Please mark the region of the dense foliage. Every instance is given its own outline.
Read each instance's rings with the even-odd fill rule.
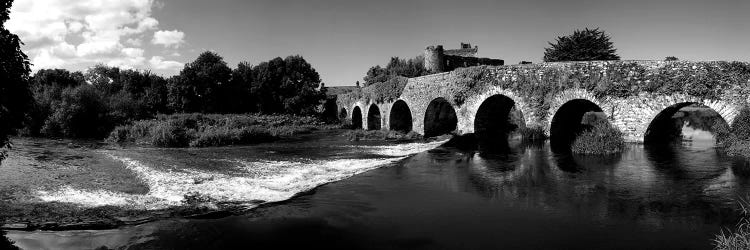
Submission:
[[[178,76],[173,77],[168,83],[169,92],[168,99],[170,108],[178,112],[197,112],[210,113],[219,112],[221,108],[219,102],[223,98],[220,88],[229,83],[232,71],[222,57],[215,53],[210,51],[206,51],[199,55],[199,57],[194,61],[185,65]]]
[[[5,149],[11,146],[8,137],[16,128],[20,126],[24,115],[30,103],[30,95],[27,87],[27,83],[30,72],[30,64],[28,58],[21,50],[20,46],[22,43],[16,35],[9,32],[4,25],[9,18],[11,4],[13,0],[2,0],[0,3],[0,162],[5,158]]]
[[[30,86],[34,99],[34,103],[24,122],[25,126],[21,131],[24,135],[59,137],[90,138],[106,136],[115,125],[133,120],[149,118],[158,113],[167,111],[166,102],[167,89],[165,79],[149,72],[143,72],[132,70],[120,70],[119,68],[98,65],[89,69],[85,74],[80,72],[71,72],[61,69],[45,69],[38,72],[31,78]]]
[[[325,97],[318,73],[301,56],[290,56],[285,59],[277,58],[254,67],[243,62],[234,70],[230,69],[220,56],[213,52],[204,52],[193,62],[186,64],[180,74],[167,79],[146,71],[127,70],[103,65],[94,66],[85,72],[71,72],[61,69],[42,69],[30,78],[30,88],[34,101],[25,119],[21,134],[36,136],[83,138],[101,138],[107,136],[114,127],[134,121],[153,118],[160,114],[192,112],[211,113],[237,113],[258,112],[314,115]],[[178,132],[166,131],[173,134]]]
[[[575,30],[573,34],[566,36],[558,37],[554,43],[550,42],[550,47],[545,48],[544,58],[544,62],[575,61],[610,60],[620,60],[612,43],[609,36],[599,29],[586,29],[582,30]]]
[[[113,130],[107,140],[111,142],[144,144],[159,147],[200,147],[245,144],[271,141],[283,136],[289,136],[331,126],[326,124],[318,118],[313,116],[280,115],[242,114],[233,115],[205,114],[194,113],[190,114],[160,115],[155,119],[137,121],[127,125],[119,126]]]
[[[252,68],[252,74],[251,91],[255,97],[257,110],[262,113],[280,113],[303,114],[311,114],[315,113],[316,107],[321,101],[325,99],[325,93],[318,90],[321,85],[320,76],[311,65],[300,56],[289,56],[284,59],[278,58],[273,59],[267,62],[263,62]]]
[[[735,118],[730,128],[731,133],[728,137],[724,142],[727,153],[730,155],[744,156],[745,157],[750,158],[750,108],[742,108],[740,112]]]
[[[623,152],[625,145],[622,132],[613,126],[605,119],[599,118],[593,113],[587,113],[583,119],[585,124],[588,124],[589,128],[576,137],[571,146],[571,152],[579,154],[585,154],[602,155]]]
[[[369,86],[376,83],[388,81],[399,76],[409,78],[421,76],[429,74],[424,66],[424,60],[423,56],[417,56],[416,58],[408,59],[401,59],[397,57],[392,57],[384,69],[379,65],[370,68],[364,78],[364,86]]]

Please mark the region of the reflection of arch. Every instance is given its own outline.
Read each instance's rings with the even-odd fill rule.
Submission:
[[[355,106],[352,112],[352,127],[356,129],[360,129],[363,128],[362,123],[362,114],[361,110],[359,106]]]
[[[550,127],[550,141],[553,147],[561,149],[568,150],[570,145],[579,133],[580,133],[586,128],[581,122],[584,115],[588,112],[602,112],[602,109],[597,105],[589,100],[581,99],[573,99],[560,106],[552,119]]]
[[[431,137],[450,133],[456,130],[458,120],[453,106],[444,98],[436,98],[430,102],[427,108],[424,119],[424,137]]]
[[[481,144],[507,144],[508,134],[514,131],[521,125],[525,124],[519,114],[520,112],[514,109],[515,103],[512,99],[504,95],[497,94],[490,97],[483,101],[477,110],[474,121],[474,131],[480,141],[485,141]]]
[[[411,112],[406,102],[402,100],[397,100],[392,106],[390,112],[389,118],[389,122],[390,130],[398,131],[403,132],[408,132],[412,130],[412,117]]]
[[[368,112],[367,123],[368,121],[367,128],[369,130],[380,130],[381,128],[381,116],[380,111],[377,105],[375,104],[371,104],[369,109]]]
[[[341,109],[338,116],[340,120],[344,120],[346,119],[348,114],[346,109],[345,108],[341,108]]]
[[[713,109],[699,103],[693,102],[681,102],[668,107],[659,112],[649,124],[644,135],[644,143],[653,144],[666,144],[674,142],[682,138],[682,131],[683,125],[690,125],[695,128],[706,131],[711,132],[718,141],[728,134],[717,134],[717,129],[729,132],[729,126],[722,116]],[[688,113],[680,111],[684,108],[689,107],[690,105],[696,109]],[[678,112],[680,113],[677,117]]]

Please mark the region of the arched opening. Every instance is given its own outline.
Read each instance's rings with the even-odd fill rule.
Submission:
[[[381,116],[380,111],[377,105],[373,104],[369,107],[368,114],[368,120],[367,118],[368,124],[367,129],[370,130],[380,130],[381,128]]]
[[[328,121],[333,121],[337,120],[338,117],[337,110],[338,109],[335,98],[330,98],[325,101],[324,106],[323,114],[322,114],[324,119]]]
[[[718,142],[720,142],[729,135],[729,125],[716,111],[702,104],[690,102],[686,102],[673,105],[664,109],[652,120],[647,129],[644,136],[644,143],[652,145],[688,145],[692,147],[706,148],[713,147]]]
[[[352,114],[352,128],[357,129],[361,129],[363,128],[362,119],[363,118],[362,115],[361,109],[357,106],[355,107],[354,108]]]
[[[436,98],[430,102],[425,113],[424,124],[424,137],[431,137],[450,133],[456,130],[458,121],[455,110],[447,100],[443,98]]]
[[[344,120],[346,119],[348,114],[346,109],[345,108],[341,108],[341,109],[338,116],[340,120]]]
[[[562,105],[553,116],[550,128],[550,140],[551,146],[555,149],[567,151],[570,151],[570,146],[577,136],[587,128],[587,125],[582,123],[582,120],[585,114],[589,112],[602,112],[602,109],[597,105],[589,100],[581,99],[574,99]]]
[[[389,119],[390,130],[392,130],[406,133],[412,131],[412,117],[411,112],[406,102],[402,100],[397,100],[393,105],[390,112]]]
[[[495,95],[486,99],[479,107],[475,116],[474,123],[474,130],[479,142],[480,150],[493,149],[508,149],[508,142],[509,134],[517,129],[519,125],[523,125],[523,119],[518,111],[514,109],[515,103],[511,98],[503,95]]]

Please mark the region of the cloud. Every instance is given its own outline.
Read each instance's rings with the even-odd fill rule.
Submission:
[[[165,47],[173,47],[177,48],[184,42],[184,38],[185,34],[182,32],[177,30],[169,31],[161,31],[161,30],[154,33],[154,37],[153,38],[152,43],[158,45],[162,45]]]
[[[99,63],[127,68],[142,68],[149,67],[152,60],[146,60],[147,49],[141,41],[152,32],[158,30],[159,21],[152,16],[152,9],[158,8],[160,4],[153,0],[16,0],[11,8],[10,20],[5,25],[12,32],[18,35],[25,44],[22,48],[30,57],[34,70],[45,68],[58,68],[80,69]],[[175,30],[180,36],[169,33],[159,41],[165,46],[177,47],[184,42],[184,33]],[[174,61],[162,61],[160,67],[164,68]]]
[[[179,62],[173,61],[164,61],[164,58],[160,56],[153,56],[149,61],[150,64],[154,69],[163,70],[177,71],[181,69],[184,65],[184,64]]]

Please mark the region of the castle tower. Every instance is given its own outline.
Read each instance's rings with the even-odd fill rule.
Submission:
[[[438,45],[436,46],[429,46],[425,49],[424,60],[424,65],[427,71],[431,73],[437,73],[444,72],[444,50],[442,45]]]

